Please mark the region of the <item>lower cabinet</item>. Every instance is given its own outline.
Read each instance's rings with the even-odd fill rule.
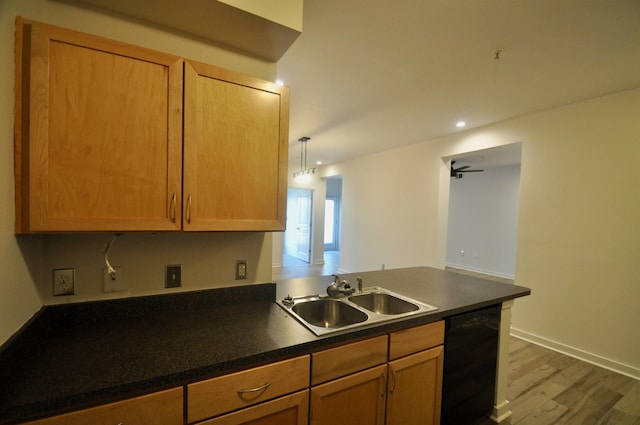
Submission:
[[[210,424],[303,424],[307,423],[310,356],[306,355],[190,384],[187,387],[187,423]]]
[[[408,329],[385,336],[359,342],[312,354],[312,384],[310,398],[310,425],[352,425],[356,424],[387,425],[439,425],[440,419],[444,350],[444,322],[430,324]],[[331,373],[318,373],[316,369],[326,371]],[[342,375],[338,376],[338,371],[342,371]]]
[[[290,395],[266,402],[209,420],[203,422],[199,422],[198,425],[237,425],[241,424],[262,425],[308,425],[309,390],[305,390]]]
[[[183,425],[183,388],[180,387],[147,395],[61,415],[31,422],[30,425],[86,425],[143,424],[166,425]]]
[[[386,420],[387,425],[410,425],[414,424],[427,425],[435,425],[440,424],[440,414],[442,379],[444,351],[442,345],[428,350],[420,352],[389,363]]]
[[[386,377],[387,365],[382,365],[316,386],[311,388],[310,413],[310,423],[314,425],[319,424],[334,425],[345,424],[354,425],[358,424],[381,425],[385,424]]]

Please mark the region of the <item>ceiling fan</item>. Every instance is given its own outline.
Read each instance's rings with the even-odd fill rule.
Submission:
[[[463,177],[462,173],[473,172],[481,172],[485,170],[477,169],[469,169],[470,167],[469,165],[456,168],[454,168],[454,164],[457,162],[453,160],[451,162],[451,167],[450,176],[459,179]]]

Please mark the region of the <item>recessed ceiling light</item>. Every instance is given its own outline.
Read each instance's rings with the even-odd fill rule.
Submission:
[[[322,165],[322,161],[317,161],[316,164],[318,165]]]
[[[459,121],[456,123],[456,127],[461,128],[466,126],[466,122],[464,121]]]
[[[279,79],[275,81],[276,85],[281,86],[285,85],[283,84],[285,83],[281,80]]]

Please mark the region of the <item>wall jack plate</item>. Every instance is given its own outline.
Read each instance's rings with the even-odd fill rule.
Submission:
[[[120,267],[114,267],[117,273],[113,277],[108,274],[107,268],[103,268],[103,292],[120,292],[125,290],[125,283],[123,273],[123,269]]]
[[[68,295],[73,295],[75,287],[75,268],[69,268],[67,269],[57,269],[53,270],[53,296]]]

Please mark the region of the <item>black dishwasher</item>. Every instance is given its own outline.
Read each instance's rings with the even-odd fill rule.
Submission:
[[[495,381],[501,305],[494,306],[458,315],[445,319],[444,370],[441,421],[441,425],[468,425],[476,423],[490,415],[493,409],[495,390]]]

